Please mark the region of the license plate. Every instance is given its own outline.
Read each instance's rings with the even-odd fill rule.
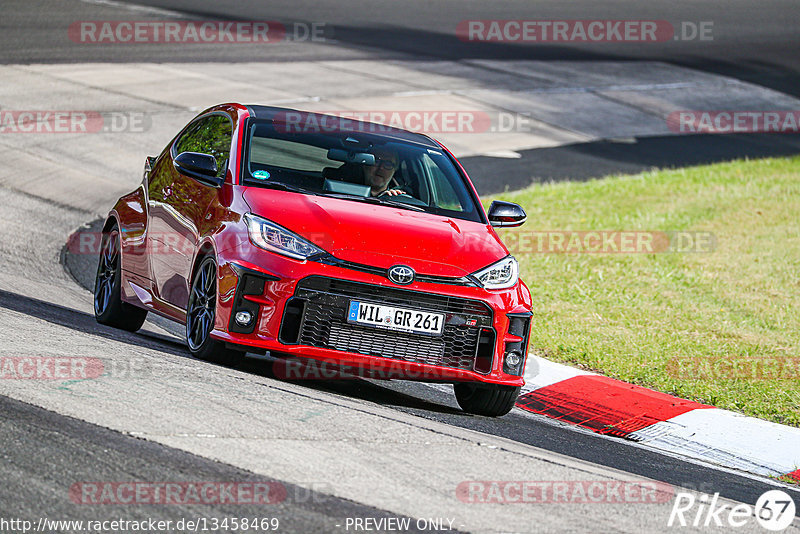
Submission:
[[[348,322],[386,328],[390,330],[418,333],[440,336],[443,330],[445,315],[441,313],[434,313],[357,301],[350,301],[349,309],[347,318]]]

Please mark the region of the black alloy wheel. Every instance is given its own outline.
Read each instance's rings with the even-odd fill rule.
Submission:
[[[201,261],[193,277],[186,317],[186,341],[192,355],[200,359],[234,367],[244,356],[244,352],[228,348],[225,343],[214,339],[210,335],[215,323],[217,300],[217,268],[215,258],[208,256]]]
[[[103,233],[94,291],[94,313],[98,323],[133,332],[140,329],[146,318],[148,311],[141,308],[121,301],[121,251],[120,236],[118,228],[115,224],[109,231]]]

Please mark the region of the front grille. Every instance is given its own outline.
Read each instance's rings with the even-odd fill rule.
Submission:
[[[402,360],[435,365],[441,365],[445,349],[444,343],[437,340],[424,339],[420,341],[412,336],[408,336],[405,343],[398,344],[396,334],[354,325],[331,324],[328,339],[330,345],[334,348],[340,350],[378,356],[389,353],[395,358]]]
[[[491,309],[483,302],[466,299],[328,278],[313,276],[300,280],[290,309],[299,309],[298,302],[302,302],[303,311],[298,332],[292,336],[282,334],[281,341],[406,361],[488,373],[490,369],[483,360],[476,370],[476,356],[479,344],[485,345],[487,336],[494,340]],[[346,319],[349,303],[353,299],[436,312],[445,313],[445,323],[442,336],[397,332],[379,328],[348,323]],[[284,316],[284,324],[289,323]]]
[[[304,290],[319,291],[357,299],[370,300],[390,305],[408,306],[410,304],[423,309],[449,313],[473,315],[492,318],[492,309],[484,302],[443,295],[424,293],[412,290],[402,289],[316,276],[312,276],[301,280],[298,285],[298,290]]]

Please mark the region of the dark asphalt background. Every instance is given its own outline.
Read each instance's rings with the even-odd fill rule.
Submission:
[[[0,475],[3,481],[0,485],[0,517],[24,518],[36,522],[41,516],[56,520],[110,520],[120,518],[130,521],[157,520],[185,520],[237,518],[279,519],[278,532],[328,532],[337,530],[336,524],[344,525],[346,517],[399,517],[392,514],[343,499],[281,482],[285,494],[276,489],[283,499],[279,502],[266,504],[107,504],[103,505],[79,504],[72,501],[69,493],[71,485],[103,481],[126,482],[242,483],[248,484],[277,482],[231,466],[116,432],[5,397],[0,395]]]
[[[499,0],[488,2],[477,0],[362,0],[345,2],[338,0],[139,0],[122,2],[180,11],[187,19],[242,20],[273,20],[287,24],[294,22],[325,22],[325,35],[336,40],[340,47],[289,46],[272,48],[210,45],[187,46],[86,46],[69,42],[62,30],[77,20],[153,19],[159,17],[143,12],[134,17],[109,5],[57,0],[2,0],[3,16],[0,20],[0,63],[103,61],[292,61],[301,58],[320,60],[343,55],[335,49],[368,50],[371,58],[386,58],[408,53],[422,61],[433,59],[458,60],[484,58],[498,59],[664,61],[723,74],[769,87],[796,96],[800,95],[800,10],[795,0],[688,0],[637,2],[623,0],[529,1]],[[564,19],[665,20],[671,23],[709,21],[713,23],[712,41],[670,41],[661,43],[501,44],[482,42],[461,42],[454,34],[459,21],[486,19]]]
[[[303,61],[329,59],[406,57],[409,53],[419,60],[495,59],[664,61],[734,77],[800,97],[800,10],[796,1],[717,1],[599,2],[590,0],[537,2],[430,0],[341,2],[330,0],[234,1],[138,0],[142,4],[179,10],[189,19],[264,20],[326,22],[326,36],[337,41],[338,47],[288,42],[268,49],[242,46],[85,46],[66,40],[66,28],[76,20],[152,19],[160,16],[145,12],[134,15],[117,7],[74,0],[3,0],[0,21],[0,63],[109,61],[113,62],[210,61]],[[144,480],[253,480],[255,474],[104,429],[0,396],[1,501],[4,515],[39,516],[44,509],[54,517],[91,518],[154,516],[175,517],[175,510],[93,508],[74,506],[66,496],[63,480]],[[636,474],[750,503],[771,486],[762,481],[701,466],[639,448],[616,439],[594,435],[516,413],[497,419],[468,416],[457,410],[452,395],[415,383],[358,381],[306,384],[310,387],[390,406],[402,411],[526,443]],[[526,151],[521,159],[464,158],[471,175],[504,176],[504,186],[513,189],[537,181],[591,178],[608,174],[741,158],[800,153],[798,135],[730,135],[650,138],[631,143],[602,142]],[[461,42],[454,36],[457,23],[469,19],[601,19],[663,19],[671,21],[714,21],[714,40],[654,44],[550,45],[505,45]],[[343,516],[381,516],[383,512],[321,494],[306,501],[290,500],[273,510],[292,532],[330,530],[331,521]],[[41,301],[33,302],[3,291],[0,306],[78,328],[98,328],[91,317]],[[185,515],[244,515],[241,506],[232,511],[223,507],[197,509],[189,507]],[[130,342],[159,346],[172,353],[183,349],[168,341],[135,334]],[[90,265],[77,269],[71,271],[86,286],[94,274]],[[242,371],[269,375],[261,361],[243,363]],[[475,179],[482,193],[496,192],[492,186]],[[800,503],[800,491],[791,493]]]
[[[145,0],[96,3],[73,0],[3,0],[0,22],[0,63],[138,62],[199,61],[208,62],[293,61],[411,58],[419,61],[484,59],[662,61],[736,78],[800,97],[800,7],[796,1],[784,0],[661,1],[647,2],[578,0],[570,2],[547,0],[534,2],[458,0],[359,1],[343,2],[335,0],[222,1],[214,0]],[[640,139],[632,143],[598,142],[524,151],[520,159],[466,157],[461,160],[482,195],[553,180],[586,179],[617,173],[631,173],[658,167],[675,167],[725,161],[741,157],[781,156],[800,153],[800,135],[779,134],[674,136]],[[72,22],[87,20],[163,20],[275,20],[291,28],[292,23],[323,23],[327,45],[298,41],[264,45],[177,44],[87,45],[69,41],[66,30]],[[564,19],[665,20],[679,28],[682,23],[712,22],[712,41],[676,40],[659,43],[538,43],[516,44],[459,41],[455,28],[461,20]],[[182,18],[172,18],[167,14],[119,9],[123,4],[148,6],[179,12]]]

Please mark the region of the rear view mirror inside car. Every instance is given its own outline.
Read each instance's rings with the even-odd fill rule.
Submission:
[[[344,149],[332,148],[328,150],[327,157],[332,160],[365,165],[375,165],[375,157],[373,154],[362,152],[355,152],[346,150]]]
[[[329,191],[333,192],[365,197],[370,196],[371,189],[370,186],[350,183],[335,180],[325,179],[324,184],[324,191]]]

